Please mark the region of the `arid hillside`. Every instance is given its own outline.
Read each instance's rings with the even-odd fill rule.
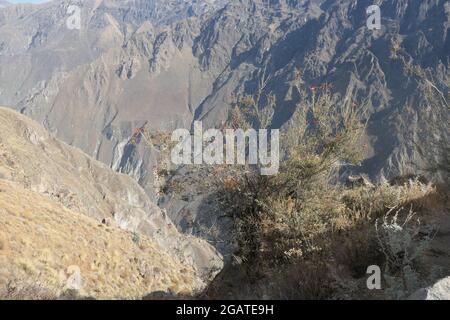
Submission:
[[[140,239],[157,251],[171,259],[175,265],[183,265],[188,270],[193,270],[192,283],[180,284],[194,290],[202,287],[222,266],[222,259],[215,249],[204,241],[194,237],[180,234],[164,212],[151,202],[141,187],[130,177],[113,171],[101,163],[92,159],[79,150],[62,143],[50,135],[43,127],[24,116],[10,109],[0,108],[0,180],[5,186],[2,195],[2,227],[0,231],[9,243],[17,243],[12,254],[21,259],[37,259],[48,246],[56,246],[50,252],[55,260],[55,265],[63,265],[67,261],[56,252],[75,255],[81,259],[78,263],[88,265],[102,263],[99,261],[129,261],[120,252],[121,248],[133,256],[133,250],[125,250],[133,238],[135,243],[140,243]],[[116,255],[118,251],[120,256],[111,260],[109,256],[94,258],[94,254],[101,253],[94,244],[91,253],[82,251],[83,244],[75,245],[80,238],[86,245],[93,241],[99,241],[102,245],[109,246],[108,254]],[[134,276],[144,278],[124,264],[117,262],[120,268]],[[113,289],[106,289],[100,293],[104,296],[114,297]],[[83,221],[75,222],[83,214],[92,228],[84,225]],[[113,243],[119,243],[122,237],[128,237],[129,243],[125,242],[114,247]],[[30,232],[20,221],[33,228],[37,233]],[[167,273],[176,272],[176,269],[165,268]],[[134,250],[144,250],[142,259],[146,259],[145,250],[138,247]],[[48,241],[48,245],[39,246],[40,241]],[[58,239],[58,234],[66,236],[65,240]],[[153,287],[149,284],[147,293],[151,293]],[[34,247],[27,248],[26,243],[33,243]],[[98,282],[106,286],[107,280]],[[14,259],[8,258],[9,263],[14,263]],[[76,212],[70,219],[65,217]],[[52,229],[52,232],[44,232],[45,229]],[[36,276],[42,275],[42,271],[38,271]],[[140,293],[146,293],[143,286]],[[68,221],[66,226],[61,220]],[[124,295],[132,296],[132,292],[128,293]],[[103,230],[95,226],[101,225]],[[105,233],[105,228],[111,231]],[[187,277],[191,273],[186,271]],[[96,294],[90,290],[89,294]],[[19,244],[25,245],[22,249]]]
[[[111,299],[120,298],[140,298],[153,292],[193,293],[201,287],[201,282],[192,268],[181,263],[153,241],[145,236],[138,236],[115,227],[104,225],[93,219],[66,208],[54,201],[35,192],[27,190],[15,183],[0,180],[0,268],[0,299],[55,299],[70,294],[75,297],[87,297]]]

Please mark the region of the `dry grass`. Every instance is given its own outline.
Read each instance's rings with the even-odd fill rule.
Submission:
[[[8,249],[8,244],[6,238],[6,236],[2,233],[4,232],[0,232],[0,251],[4,251]]]
[[[242,278],[239,287],[234,289],[235,297],[252,298],[244,295],[238,290],[264,292],[265,297],[282,298],[316,299],[350,297],[357,298],[368,292],[364,281],[367,267],[371,265],[385,266],[386,262],[377,239],[375,225],[376,219],[383,217],[394,208],[399,216],[406,215],[413,210],[421,218],[432,213],[442,212],[443,199],[434,184],[423,184],[420,180],[405,180],[404,184],[396,185],[385,182],[375,186],[369,183],[352,188],[339,185],[335,177],[340,163],[358,163],[360,157],[357,146],[362,127],[354,107],[345,105],[336,107],[334,98],[326,92],[312,98],[296,111],[284,135],[286,160],[281,163],[279,175],[272,177],[263,177],[249,167],[236,172],[229,170],[218,176],[216,196],[224,211],[233,218],[235,238],[239,248],[235,254],[235,267],[227,271],[223,278]],[[206,293],[219,298],[225,286],[215,282]],[[245,116],[236,111],[231,121],[246,124]]]
[[[199,283],[192,269],[183,265],[165,253],[154,243],[144,236],[140,236],[139,244],[133,243],[133,234],[121,230],[105,226],[85,216],[69,210],[36,193],[28,191],[12,183],[0,180],[0,224],[2,228],[0,236],[0,298],[5,299],[17,298],[32,299],[45,299],[60,296],[67,288],[67,281],[73,273],[71,266],[79,268],[82,282],[82,286],[78,293],[82,296],[109,299],[121,298],[136,299],[156,291],[190,294],[198,288]]]
[[[412,180],[402,185],[392,185],[387,182],[383,182],[377,186],[371,187],[362,187],[355,189],[345,190],[343,193],[343,200],[346,205],[351,211],[353,218],[357,220],[362,218],[368,220],[376,219],[386,213],[389,209],[409,206],[412,205],[417,209],[424,208],[430,209],[439,207],[442,202],[442,200],[436,187],[431,184],[425,184],[417,180]]]
[[[385,266],[386,262],[378,241],[375,226],[376,219],[383,217],[395,207],[402,219],[413,209],[423,223],[442,221],[449,209],[445,207],[446,196],[435,186],[412,180],[403,185],[391,185],[385,182],[375,186],[364,186],[349,190],[342,187],[321,185],[313,190],[299,206],[292,198],[281,198],[265,197],[264,205],[258,215],[240,215],[235,221],[235,227],[240,246],[234,266],[230,268],[214,283],[205,291],[208,298],[264,298],[287,299],[315,299],[384,298],[384,292],[368,291],[365,285],[367,267],[371,265]],[[249,190],[241,182],[238,189],[241,196]],[[422,271],[425,278],[431,269],[430,265]],[[423,254],[416,258],[425,261],[428,257]],[[234,184],[226,192],[233,194]],[[223,295],[225,288],[230,296]],[[237,280],[239,285],[232,284]],[[259,293],[255,297],[254,290]]]

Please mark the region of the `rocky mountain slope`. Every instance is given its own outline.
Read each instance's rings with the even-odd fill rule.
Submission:
[[[409,111],[417,116],[422,102],[417,82],[391,55],[392,42],[397,41],[414,62],[433,71],[436,84],[442,82],[447,71],[450,46],[448,33],[450,8],[447,1],[438,0],[381,2],[382,30],[374,31],[367,30],[365,10],[371,1],[272,1],[246,0],[222,2],[194,1],[138,1],[128,2],[109,0],[105,1],[86,1],[81,6],[81,30],[69,30],[66,26],[68,1],[56,1],[38,6],[15,6],[3,9],[0,14],[1,104],[13,106],[40,121],[64,140],[81,148],[98,159],[112,166],[118,162],[121,170],[135,173],[144,185],[150,179],[151,155],[123,153],[124,144],[132,129],[148,119],[153,130],[170,129],[182,126],[189,127],[194,119],[202,119],[210,125],[220,124],[227,115],[227,108],[233,101],[232,96],[245,92],[253,92],[263,74],[269,78],[265,89],[276,92],[279,105],[274,126],[281,126],[292,114],[297,98],[291,83],[297,71],[302,70],[306,88],[329,82],[341,96],[351,95],[357,102],[367,102],[369,119],[367,160],[364,167],[373,174],[395,175],[406,169],[404,163],[414,157],[411,145],[407,143],[412,132],[402,126],[412,119],[404,116]]]
[[[324,84],[344,103],[353,102],[364,109],[364,118],[368,123],[364,139],[365,159],[361,166],[350,170],[368,172],[373,178],[390,177],[415,172],[423,163],[415,145],[427,146],[427,153],[434,153],[430,138],[449,135],[429,124],[450,121],[450,112],[436,109],[427,102],[420,79],[393,56],[393,47],[398,48],[406,60],[427,70],[438,88],[444,92],[450,60],[450,4],[444,0],[406,0],[380,1],[382,24],[381,30],[368,30],[366,9],[373,1],[292,0],[152,1],[89,0],[78,3],[81,9],[81,29],[67,29],[67,8],[73,1],[57,0],[41,5],[18,5],[0,9],[0,104],[11,106],[41,123],[59,138],[71,145],[76,146],[113,169],[130,175],[142,186],[150,199],[166,208],[180,230],[195,233],[204,224],[209,212],[202,199],[192,202],[166,196],[161,199],[157,187],[160,150],[143,143],[129,143],[133,130],[148,122],[150,132],[167,131],[182,127],[190,128],[194,120],[202,120],[205,127],[219,126],[227,119],[229,108],[240,94],[256,92],[260,83],[264,83],[263,94],[274,93],[278,103],[272,127],[282,127],[297,108],[300,97],[296,81],[298,74],[302,74],[302,86],[310,95]],[[186,228],[182,226],[187,211],[196,228]]]
[[[103,164],[92,159],[79,150],[55,139],[40,125],[10,109],[0,108],[0,179],[14,182],[13,188],[17,198],[19,186],[27,190],[26,194],[37,193],[47,198],[49,203],[55,203],[49,215],[54,215],[62,205],[68,210],[63,210],[66,215],[70,211],[85,215],[90,223],[118,230],[123,230],[134,233],[135,238],[142,236],[150,239],[153,245],[179,263],[193,269],[199,283],[204,283],[220,269],[222,264],[220,255],[208,243],[196,238],[180,234],[167,215],[151,202],[141,187],[131,178],[125,175],[116,173]],[[67,234],[71,241],[79,236],[75,228]],[[30,218],[39,213],[30,209]],[[8,235],[14,238],[16,233]]]
[[[137,299],[157,291],[190,294],[202,288],[202,283],[191,267],[183,264],[146,236],[133,240],[133,234],[116,227],[103,225],[96,220],[66,208],[57,202],[35,192],[26,189],[18,184],[0,179],[0,222],[2,226],[0,233],[0,299],[53,299],[69,294],[68,290],[72,290],[71,297],[90,297],[104,299],[126,298]]]

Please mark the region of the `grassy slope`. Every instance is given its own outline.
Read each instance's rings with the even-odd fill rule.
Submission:
[[[58,296],[66,285],[68,276],[67,269],[71,266],[78,266],[81,272],[82,282],[82,295],[98,298],[138,298],[155,291],[191,292],[197,285],[193,271],[177,262],[146,238],[134,239],[132,234],[119,229],[105,226],[88,217],[70,210],[36,193],[28,191],[13,183],[0,180],[0,246],[0,298],[53,298]]]

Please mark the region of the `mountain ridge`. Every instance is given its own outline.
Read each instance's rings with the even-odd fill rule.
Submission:
[[[336,109],[351,102],[360,106],[367,129],[361,141],[365,160],[358,166],[343,166],[342,178],[355,173],[366,173],[374,180],[389,179],[421,170],[427,166],[416,145],[423,146],[428,154],[438,153],[431,142],[434,136],[448,137],[448,132],[436,125],[450,120],[450,113],[430,106],[425,96],[421,78],[410,71],[393,52],[394,47],[400,51],[406,62],[426,70],[432,82],[444,92],[450,58],[450,3],[442,0],[408,1],[399,0],[381,3],[382,30],[368,31],[366,9],[373,1],[327,0],[301,1],[275,0],[271,1],[253,0],[225,1],[209,11],[199,14],[188,14],[185,5],[175,1],[179,15],[174,19],[169,9],[160,12],[162,16],[154,15],[153,2],[130,2],[129,10],[116,1],[87,1],[82,5],[82,30],[68,30],[65,25],[68,1],[60,0],[39,7],[20,6],[0,11],[0,104],[6,104],[40,122],[60,139],[78,148],[117,171],[130,175],[142,186],[152,202],[168,209],[168,215],[174,221],[180,221],[184,212],[191,212],[196,231],[203,226],[204,214],[198,204],[178,199],[171,194],[161,196],[157,190],[161,151],[143,142],[130,144],[133,131],[147,122],[150,132],[169,132],[178,128],[191,128],[194,121],[202,120],[204,127],[219,127],[227,120],[231,106],[235,105],[239,96],[256,93],[261,83],[265,83],[263,95],[274,93],[277,107],[271,128],[282,128],[298,107],[302,89],[310,96],[325,83],[338,102]],[[185,229],[177,223],[178,230]]]
[[[2,227],[0,234],[0,298],[5,299],[34,299],[32,300],[72,298],[121,299],[139,299],[152,293],[162,291],[177,294],[194,294],[203,287],[193,269],[175,259],[162,248],[144,235],[137,240],[132,234],[115,227],[104,225],[87,216],[68,209],[46,197],[22,187],[16,183],[0,179],[0,220]]]

